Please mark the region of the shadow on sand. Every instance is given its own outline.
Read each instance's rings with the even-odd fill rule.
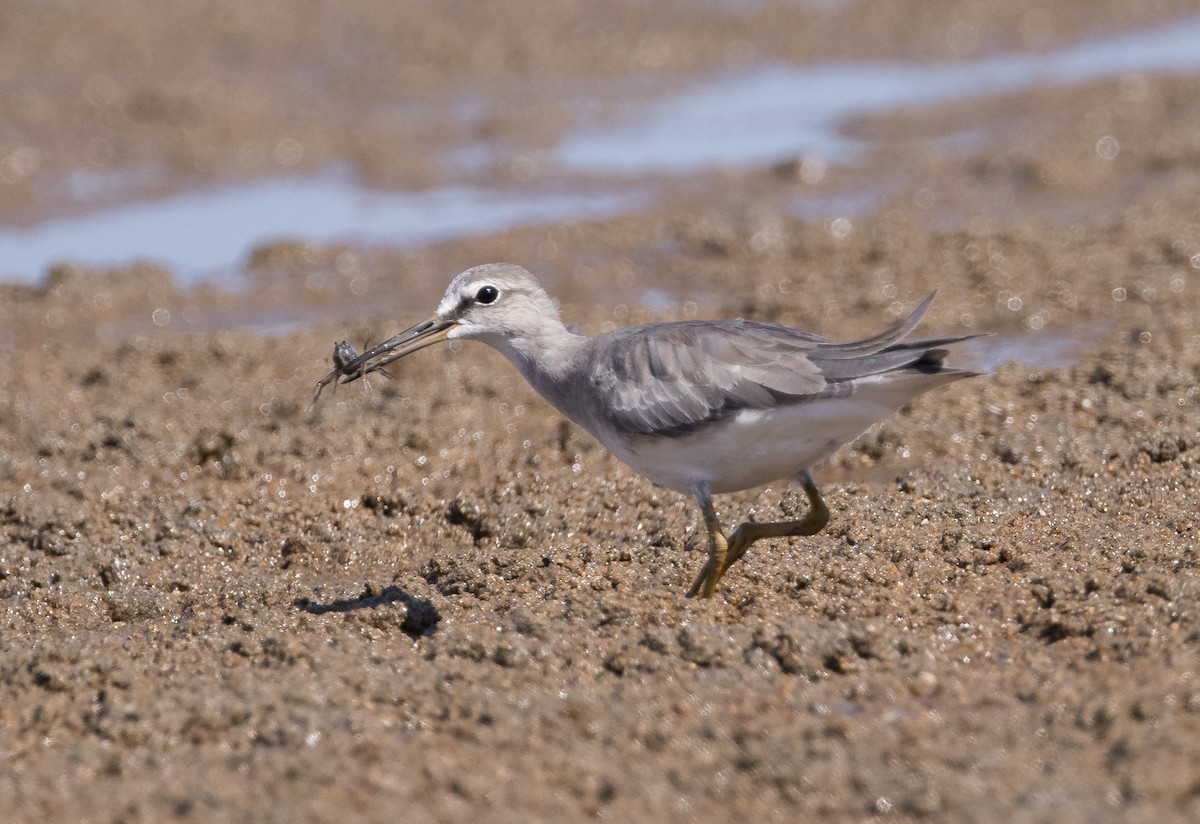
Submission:
[[[313,615],[322,615],[330,613],[354,613],[365,610],[375,611],[398,604],[404,608],[405,613],[401,623],[401,629],[414,638],[432,635],[442,616],[430,600],[413,595],[398,586],[390,585],[379,590],[367,582],[360,595],[322,602],[303,597],[297,598],[293,603],[299,609]]]

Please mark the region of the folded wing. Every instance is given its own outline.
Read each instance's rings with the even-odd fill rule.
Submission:
[[[953,338],[904,344],[899,341],[911,333],[934,298],[931,294],[911,315],[874,337],[841,344],[811,333],[776,324],[747,321],[688,321],[622,329],[608,334],[589,365],[589,381],[601,395],[611,425],[626,433],[681,435],[745,409],[755,409],[850,393],[854,380],[899,370],[919,373],[964,375],[941,364],[948,351],[941,347],[964,338]]]

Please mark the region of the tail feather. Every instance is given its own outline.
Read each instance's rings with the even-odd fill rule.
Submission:
[[[943,372],[962,373],[963,378],[976,373],[951,368],[944,365],[944,360],[952,352],[947,346],[976,336],[972,335],[909,343],[896,344],[881,351],[851,359],[826,359],[823,352],[814,353],[809,357],[821,370],[826,381],[833,383],[881,374],[910,370],[924,374]]]
[[[817,357],[832,360],[843,360],[859,358],[877,353],[892,347],[908,335],[912,333],[936,297],[938,290],[934,291],[922,301],[911,314],[878,334],[861,340],[844,343],[823,343],[818,346]]]

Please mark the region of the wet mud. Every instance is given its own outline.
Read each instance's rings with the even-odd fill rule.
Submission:
[[[861,117],[842,127],[870,148],[852,165],[804,156],[653,180],[654,198],[615,216],[523,226],[412,247],[283,239],[260,244],[238,284],[190,285],[163,265],[61,266],[0,288],[0,799],[10,822],[611,820],[1190,821],[1200,816],[1200,515],[1200,221],[1200,75],[1136,73]],[[420,187],[454,182],[431,158],[441,143],[484,136],[502,146],[554,146],[577,123],[561,89],[594,80],[649,99],[698,75],[759,60],[918,59],[1029,50],[1176,19],[1184,3],[930,4],[903,16],[890,3],[709,3],[683,14],[632,2],[601,18],[585,4],[500,3],[457,14],[349,4],[203,4],[151,14],[125,3],[38,4],[0,30],[0,97],[12,114],[0,132],[0,208],[7,222],[81,208],[54,186],[72,171],[158,170],[138,192],[200,177],[229,182],[350,162],[370,186]],[[498,354],[472,343],[430,349],[309,402],[339,340],[360,350],[426,316],[455,272],[486,260],[515,260],[536,273],[585,332],[657,318],[749,316],[848,338],[881,328],[939,289],[922,329],[931,335],[988,332],[960,361],[992,372],[920,398],[816,471],[833,519],[817,537],[757,544],[709,602],[682,597],[704,559],[692,503],[640,479],[543,403]],[[804,495],[780,485],[717,499],[726,523],[801,510]],[[501,152],[481,177],[501,187],[549,172]],[[485,103],[467,124],[421,113],[472,89]]]

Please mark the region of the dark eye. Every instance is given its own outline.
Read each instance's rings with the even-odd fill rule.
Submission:
[[[476,295],[476,301],[481,304],[490,304],[497,300],[499,296],[499,291],[495,286],[489,285],[485,285],[480,288]]]

